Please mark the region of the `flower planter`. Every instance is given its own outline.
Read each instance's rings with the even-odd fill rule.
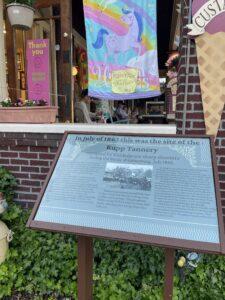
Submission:
[[[16,3],[11,3],[6,6],[9,19],[10,22],[12,26],[19,29],[23,29],[28,30],[32,27],[33,23],[35,9],[30,6],[23,4],[18,3],[14,2]]]
[[[0,123],[29,123],[33,124],[54,123],[56,122],[56,118],[58,111],[58,107],[40,106],[36,106],[34,107],[0,107]]]

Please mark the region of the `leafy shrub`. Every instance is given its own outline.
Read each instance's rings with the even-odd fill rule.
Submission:
[[[77,245],[75,236],[33,231],[25,227],[29,213],[11,202],[8,211],[0,217],[14,232],[14,238],[10,246],[6,262],[0,265],[0,299],[11,300],[15,294],[17,299],[26,299],[37,300],[46,299],[50,300],[61,299],[77,299]],[[96,240],[94,244],[95,255],[94,262],[94,299],[99,300],[161,300],[164,280],[164,254],[163,250],[146,246],[136,245],[110,241]],[[187,274],[185,282],[181,281],[176,270],[174,278],[174,300],[225,300],[225,259],[221,256],[213,256],[205,255],[196,270]],[[0,166],[0,191],[11,200],[16,182],[15,178],[5,169]]]
[[[6,262],[0,266],[0,299],[12,296],[14,292],[24,294],[30,294],[32,299],[37,296],[41,297],[44,295],[72,295],[76,293],[76,283],[77,253],[75,239],[73,236],[48,233],[29,230],[25,226],[28,216],[28,212],[22,210],[19,206],[12,204],[8,210],[3,216],[3,220],[14,233],[14,238],[10,246],[10,250],[8,254]],[[20,299],[24,299],[22,295]]]
[[[7,200],[11,200],[14,194],[14,190],[17,184],[15,177],[6,169],[5,168],[0,166],[0,192],[2,192],[4,196],[5,196]]]
[[[12,299],[12,295],[16,294],[19,299],[46,299],[50,300],[59,299],[76,299],[77,287],[77,245],[75,236],[33,231],[25,227],[29,212],[24,211],[15,204],[11,204],[10,209],[3,216],[4,220],[15,233],[6,262],[0,266],[0,299]],[[99,300],[161,300],[164,280],[164,254],[163,250],[146,246],[136,245],[109,241],[95,240],[94,283],[94,299]],[[185,282],[180,281],[177,270],[174,279],[175,284],[174,291],[174,300],[225,300],[225,261],[224,257],[205,255],[198,268],[187,276]]]

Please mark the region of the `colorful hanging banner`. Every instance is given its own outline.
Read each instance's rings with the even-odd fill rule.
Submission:
[[[154,97],[160,95],[160,88],[158,66],[156,23],[156,0],[83,0],[84,4],[88,59],[89,78],[88,87],[90,96],[102,99],[115,100],[145,98]]]
[[[29,100],[34,100],[36,101],[41,100],[45,100],[50,106],[50,67],[49,44],[49,39],[38,39],[36,40],[27,40],[27,49],[26,53],[27,61],[27,74],[28,92],[28,96]]]

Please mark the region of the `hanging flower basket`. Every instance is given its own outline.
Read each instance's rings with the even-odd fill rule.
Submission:
[[[18,29],[21,29],[28,30],[32,27],[33,23],[35,9],[31,6],[27,4],[30,1],[24,1],[25,2],[23,3],[13,2],[6,5],[7,12],[9,19],[10,22],[12,26]],[[24,2],[22,1],[20,1],[20,2]]]

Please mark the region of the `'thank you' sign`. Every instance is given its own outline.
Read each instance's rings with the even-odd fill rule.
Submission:
[[[39,39],[35,40],[27,40],[27,70],[28,92],[28,96],[30,100],[42,100],[46,101],[49,106],[50,104],[50,62],[49,43],[49,39]]]
[[[77,133],[66,133],[57,158],[45,184],[38,202],[30,218],[28,225],[33,228],[75,233],[81,235],[88,235],[179,248],[218,253],[224,252],[224,239],[221,207],[217,189],[215,185],[217,173],[214,164],[212,142],[209,137],[199,137],[116,135]]]

